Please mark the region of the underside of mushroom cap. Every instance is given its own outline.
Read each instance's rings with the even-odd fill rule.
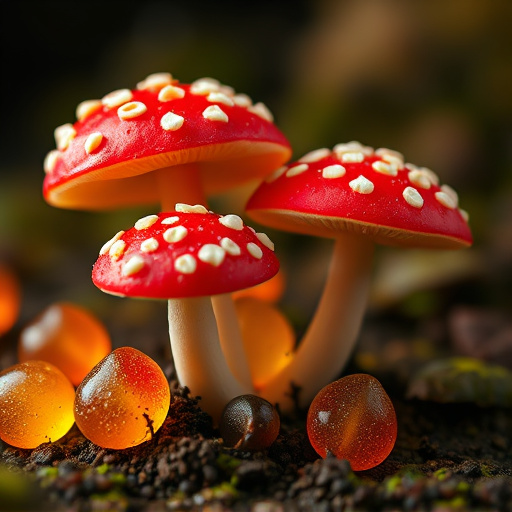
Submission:
[[[439,185],[439,179],[431,170],[403,162],[402,155],[392,150],[382,149],[378,150],[354,142],[337,145],[333,150],[323,149],[312,152],[292,164],[280,168],[266,179],[254,193],[247,205],[247,212],[252,219],[264,225],[287,231],[335,239],[341,232],[359,233],[369,237],[378,243],[387,245],[449,249],[468,247],[472,242],[467,213],[458,207],[458,197],[454,190],[445,185]]]
[[[235,94],[233,90],[212,79],[203,79],[190,84],[182,84],[167,74],[160,74],[160,81],[146,79],[135,90],[123,89],[108,94],[101,100],[90,100],[78,105],[76,123],[63,125],[55,130],[57,149],[50,152],[45,161],[44,197],[52,205],[64,208],[98,210],[158,202],[160,198],[155,176],[151,171],[176,166],[194,165],[199,171],[204,193],[208,195],[220,192],[255,178],[261,178],[287,161],[291,153],[288,141],[272,122],[272,116],[262,103],[255,104],[245,95]]]
[[[116,295],[133,297],[163,299],[206,296],[227,293],[259,284],[274,276],[278,272],[279,263],[273,251],[273,244],[265,234],[257,233],[242,222],[241,218],[235,215],[219,215],[208,212],[201,206],[178,205],[179,211],[148,216],[141,219],[129,230],[120,232],[104,245],[93,268],[92,277],[94,284],[103,291]]]

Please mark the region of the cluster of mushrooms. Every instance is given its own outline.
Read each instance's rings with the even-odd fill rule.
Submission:
[[[292,153],[289,142],[274,124],[269,109],[209,77],[184,85],[167,73],[155,73],[139,83],[135,90],[120,89],[99,99],[82,102],[77,109],[77,121],[55,129],[56,148],[46,156],[43,192],[47,202],[56,207],[87,210],[104,210],[160,202],[161,213],[140,218],[130,230],[120,231],[103,246],[92,273],[93,283],[102,290],[113,295],[168,300],[171,347],[179,381],[202,399],[201,405],[217,422],[225,405],[238,395],[258,394],[287,413],[296,405],[291,388],[297,388],[299,404],[306,407],[321,388],[339,376],[351,353],[366,306],[374,244],[447,249],[468,247],[472,242],[467,213],[458,207],[458,195],[430,170],[405,163],[402,154],[388,149],[375,149],[353,142],[310,152],[294,163],[288,163]],[[261,225],[285,231],[335,239],[328,280],[313,320],[288,365],[260,390],[254,390],[230,293],[268,280],[278,272],[279,264],[269,237],[247,226],[239,215],[219,215],[208,210],[207,197],[256,179],[263,180],[247,203],[246,214]]]

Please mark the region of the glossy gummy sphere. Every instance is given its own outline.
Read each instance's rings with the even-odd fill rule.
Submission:
[[[276,306],[260,299],[248,297],[242,297],[235,300],[235,307],[243,341],[249,364],[253,386],[257,390],[261,389],[265,384],[291,361],[295,344],[295,333],[289,322]]]
[[[21,331],[18,347],[18,357],[21,362],[35,359],[47,361],[58,367],[71,381],[77,387],[95,365],[111,351],[111,341],[106,329],[96,317],[86,310],[76,305],[69,303],[56,303],[47,308]]]
[[[397,422],[395,412],[390,399],[377,379],[367,374],[355,374],[340,379],[324,387],[317,395],[311,403],[307,419],[307,432],[312,445],[319,455],[325,458],[328,451],[340,459],[347,459],[355,472],[372,468],[383,462],[390,453],[396,440],[397,432]]]
[[[36,447],[43,443],[56,441],[66,434],[74,423],[73,410],[73,402],[75,394],[73,386],[62,372],[51,364],[41,361],[31,361],[11,366],[0,373],[0,438],[7,443],[20,448],[31,449]]]
[[[166,417],[170,402],[170,390],[166,378],[157,363],[140,351],[129,347],[123,347],[115,350],[94,367],[77,389],[75,401],[75,420],[83,435],[96,444],[105,448],[122,449],[134,446],[151,439],[153,435],[162,425]]]
[[[241,395],[231,400],[223,411],[219,426],[220,432],[226,446],[241,450],[252,451],[261,451],[271,446],[279,434],[280,424],[280,418],[275,408],[268,401],[254,395]]]

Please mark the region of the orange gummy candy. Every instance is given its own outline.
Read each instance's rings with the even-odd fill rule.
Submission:
[[[17,279],[14,275],[7,267],[0,265],[0,336],[7,332],[15,323],[18,317],[21,299],[20,285]]]
[[[90,312],[74,304],[61,302],[54,304],[47,308],[22,330],[18,345],[18,357],[21,362],[35,359],[47,361],[58,367],[70,380],[76,387],[98,362],[111,352],[111,343],[109,335],[102,323]]]
[[[0,373],[0,438],[8,444],[21,448],[30,449],[38,446],[42,443],[56,441],[67,433],[74,423],[73,404],[75,393],[73,386],[64,374],[57,368],[47,362],[39,361],[31,361],[11,366]]]
[[[355,471],[367,470],[376,466],[385,460],[393,448],[397,435],[397,421],[395,412],[390,399],[377,379],[367,374],[355,374],[340,379],[324,387],[316,396],[310,406],[307,418],[307,432],[312,445],[319,455],[326,457],[328,451],[340,459],[347,459]]]
[[[156,362],[142,352],[130,347],[123,347],[115,350],[98,363],[82,382],[76,391],[75,406],[75,420],[83,435],[96,444],[105,448],[123,449],[137,445],[152,438],[153,434],[161,427],[167,415],[170,402],[170,389],[164,374]]]
[[[235,300],[235,308],[240,327],[241,334],[250,369],[253,386],[257,390],[261,389],[265,384],[291,361],[295,344],[295,333],[287,318],[271,303],[259,299],[248,297],[243,297]]]

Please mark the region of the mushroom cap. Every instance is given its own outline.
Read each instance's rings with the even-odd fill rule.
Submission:
[[[57,149],[50,151],[45,160],[45,177],[43,187],[43,194],[47,202],[57,207],[78,209],[103,210],[139,204],[157,203],[160,199],[154,175],[150,171],[173,166],[195,163],[199,169],[204,193],[209,196],[255,178],[261,178],[287,161],[291,154],[289,142],[273,123],[271,114],[262,103],[253,104],[248,96],[240,94],[212,79],[201,79],[191,84],[181,84],[168,73],[153,74],[138,84],[136,90],[122,89],[108,94],[101,100],[83,101],[77,108],[78,122],[58,127],[55,131]]]
[[[377,150],[354,142],[336,145],[333,151],[326,148],[311,152],[292,164],[282,167],[269,176],[257,189],[249,200],[246,209],[250,217],[261,224],[286,231],[330,238],[336,238],[342,231],[367,235],[376,242],[387,245],[452,249],[470,246],[472,242],[467,213],[458,208],[458,197],[453,189],[445,185],[440,186],[438,178],[431,170],[404,163],[402,155],[394,151],[382,148]]]
[[[266,235],[244,225],[241,218],[235,215],[223,216],[208,212],[201,206],[176,205],[179,211],[150,215],[138,220],[130,230],[120,232],[104,245],[92,270],[92,279],[95,285],[103,291],[115,295],[148,298],[163,299],[206,296],[231,292],[261,283],[275,275],[279,268],[279,262],[273,251],[273,244]]]

